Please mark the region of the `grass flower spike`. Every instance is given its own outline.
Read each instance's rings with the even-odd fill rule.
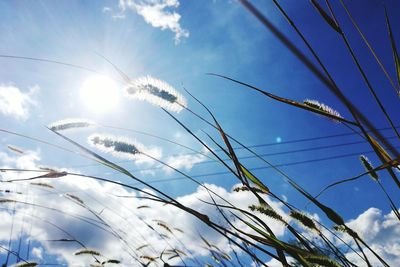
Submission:
[[[74,253],[74,255],[90,255],[101,256],[100,252],[90,249],[85,248],[80,250],[79,250]]]
[[[131,82],[126,89],[129,96],[142,100],[144,100],[173,112],[180,112],[187,105],[184,97],[175,90],[172,86],[161,80],[154,78],[150,76],[145,76],[137,79]]]
[[[343,118],[339,112],[328,106],[323,103],[318,102],[320,101],[307,99],[303,101],[304,104],[308,106],[319,110],[334,116],[341,118]],[[332,120],[336,121],[333,119],[332,119]]]
[[[117,136],[102,134],[94,134],[88,137],[88,141],[90,145],[106,153],[109,153],[116,157],[124,159],[133,160],[137,160],[143,158],[143,155],[150,155],[156,158],[161,157],[161,151],[157,148],[148,148],[136,141],[122,136]]]
[[[97,125],[96,123],[85,119],[74,119],[70,118],[72,119],[66,119],[54,122],[54,123],[48,125],[48,128],[54,131],[60,131],[78,128],[83,128],[95,126]]]
[[[373,170],[374,168],[369,160],[366,156],[362,155],[360,156],[360,160],[365,169],[370,172],[369,174],[374,180],[378,180],[379,178],[378,174]]]
[[[139,144],[133,141],[125,138],[109,135],[92,134],[94,135],[89,136],[88,139],[89,144],[98,149],[106,153],[110,153],[117,157],[129,159],[135,159],[138,154],[140,154]]]

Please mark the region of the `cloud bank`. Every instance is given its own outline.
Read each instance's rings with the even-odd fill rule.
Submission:
[[[135,258],[147,261],[142,257],[157,258],[162,251],[176,249],[182,252],[182,259],[176,257],[167,262],[174,264],[183,261],[190,265],[204,265],[204,258],[209,252],[200,235],[225,253],[231,253],[232,249],[226,239],[217,233],[193,216],[172,206],[141,198],[143,193],[134,192],[117,185],[69,175],[58,179],[42,179],[24,182],[0,183],[0,199],[13,199],[20,202],[0,203],[0,245],[7,247],[11,226],[15,229],[12,234],[13,243],[15,248],[21,233],[30,241],[40,244],[31,249],[31,259],[42,263],[51,256],[59,262],[64,262],[71,266],[89,266],[94,257],[74,254],[82,244],[101,253],[105,259],[116,259],[121,261],[123,266],[134,266],[138,264]],[[207,191],[200,186],[195,192],[178,197],[177,201],[197,211],[207,215],[212,221],[222,224],[227,224],[215,208],[202,201],[211,201]],[[1,165],[9,167],[30,168],[37,168],[40,158],[39,152],[25,151],[23,156],[15,156],[0,152]],[[215,185],[208,184],[207,187],[238,207],[244,208],[258,201],[247,192],[234,192]],[[1,180],[19,179],[37,176],[37,173],[15,173],[7,172],[1,174]],[[285,233],[285,227],[272,221],[268,218],[264,218],[278,237]],[[270,201],[272,206],[283,213],[281,204]],[[235,222],[237,227],[249,231],[248,227],[239,222]],[[1,193],[8,189],[10,193]]]

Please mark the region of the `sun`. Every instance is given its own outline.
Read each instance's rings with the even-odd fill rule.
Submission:
[[[98,75],[96,76],[92,76],[86,79],[83,83],[80,89],[80,96],[81,100],[86,107],[92,111],[96,113],[101,113],[110,111],[114,110],[117,106],[120,92],[119,92],[117,83],[107,76],[102,76]]]

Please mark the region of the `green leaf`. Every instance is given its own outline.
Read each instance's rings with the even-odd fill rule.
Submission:
[[[239,163],[240,164],[240,168],[242,172],[247,178],[261,189],[266,192],[270,192],[269,188],[267,187],[255,176],[246,168],[241,164]]]

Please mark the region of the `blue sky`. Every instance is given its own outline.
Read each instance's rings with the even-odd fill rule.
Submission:
[[[343,145],[360,141],[359,137],[352,135],[313,140],[313,138],[350,132],[343,125],[274,101],[244,87],[206,74],[211,72],[225,75],[256,86],[274,94],[295,100],[316,99],[336,109],[346,118],[351,118],[350,112],[294,56],[237,1],[224,0],[204,1],[152,0],[140,1],[36,1],[1,1],[0,6],[0,54],[49,59],[85,67],[120,81],[118,74],[99,54],[110,60],[132,79],[149,74],[170,84],[186,98],[189,108],[209,118],[206,112],[184,92],[183,87],[190,91],[210,108],[225,131],[247,145],[256,145],[254,150],[276,165],[283,164],[282,169],[313,194],[317,194],[325,185],[364,172],[357,156],[371,150],[366,143]],[[148,132],[186,145],[198,150],[205,149],[159,108],[146,102],[129,98],[123,93],[124,83],[116,82],[116,104],[108,110],[89,104],[98,100],[96,94],[82,97],[85,82],[98,75],[89,71],[55,64],[18,59],[0,58],[0,112],[1,128],[35,137],[69,148],[73,147],[44,127],[50,123],[67,118],[85,118],[102,124]],[[340,37],[324,21],[308,1],[289,0],[281,3],[310,41],[347,97],[379,128],[387,128],[388,124],[367,89]],[[247,198],[235,197],[230,189],[239,182],[230,175],[220,173],[227,170],[199,155],[188,154],[187,150],[150,137],[122,130],[100,127],[66,132],[67,136],[88,147],[86,140],[91,133],[108,133],[132,138],[157,151],[159,158],[172,164],[203,182],[211,184],[238,202]],[[36,168],[40,165],[62,168],[130,183],[127,179],[78,156],[23,138],[1,133],[2,148],[0,158],[2,166],[28,168]],[[335,209],[348,221],[358,218],[359,225],[377,225],[390,220],[390,208],[376,184],[367,176],[358,181],[337,187],[321,196],[321,200]],[[395,80],[395,70],[381,1],[375,0],[366,1],[358,0],[347,3],[350,10],[391,75]],[[362,65],[396,125],[400,123],[398,116],[398,98],[346,16],[341,6],[335,2],[334,9]],[[244,150],[237,150],[238,155],[244,158],[242,163],[252,169],[277,194],[302,207],[307,204],[306,200],[288,186],[278,174],[260,161],[252,158]],[[181,175],[161,167],[156,162],[118,159],[106,154],[101,154],[131,170],[145,181],[179,178]],[[270,1],[252,1],[273,23],[310,58],[310,54],[290,26]],[[40,238],[33,239],[37,260],[53,261],[73,265],[72,248],[52,247]],[[175,197],[185,198],[190,203],[203,193],[195,184],[185,180],[155,182],[157,187]],[[203,131],[219,139],[217,132],[185,110],[175,115],[208,144],[212,144]],[[97,195],[93,188],[108,188],[103,184],[87,185],[63,180],[59,185],[65,194],[78,188],[106,201],[104,195]],[[400,43],[400,25],[395,23],[400,7],[399,1],[390,0],[386,2],[391,19],[394,35]],[[10,224],[0,225],[0,245],[7,244]],[[393,196],[397,190],[388,175],[382,175],[382,182]],[[52,233],[43,233],[44,227],[36,227],[37,234],[52,240]],[[12,145],[26,152],[22,155],[10,151],[6,145]],[[72,228],[79,236],[89,229],[78,225]],[[377,234],[370,240],[380,246],[381,237]],[[371,153],[367,155],[376,166],[380,162]],[[392,130],[384,130],[383,134],[388,137],[395,136]],[[400,227],[398,223],[387,230],[395,233]],[[337,147],[314,150],[315,147],[337,145]],[[312,214],[320,211],[308,206],[307,211]],[[6,190],[10,185],[2,182],[0,189]],[[399,261],[392,254],[388,255],[394,263]],[[6,255],[0,249],[0,258],[2,262]],[[299,152],[285,153],[293,150],[312,150]],[[306,160],[318,160],[310,163],[298,163]],[[276,226],[281,235],[285,235],[284,230]],[[396,248],[396,240],[387,245]],[[328,160],[319,160],[335,156],[340,158]],[[312,139],[308,141],[290,142],[300,139]],[[197,221],[192,224],[204,230]],[[100,240],[113,239],[103,235]],[[395,146],[399,140],[390,139]],[[63,217],[56,222],[63,225]],[[86,238],[88,243],[97,241]],[[168,210],[166,217],[174,213]],[[105,106],[112,100],[108,97]],[[4,174],[3,180],[11,176]],[[17,245],[17,234],[13,243]]]

